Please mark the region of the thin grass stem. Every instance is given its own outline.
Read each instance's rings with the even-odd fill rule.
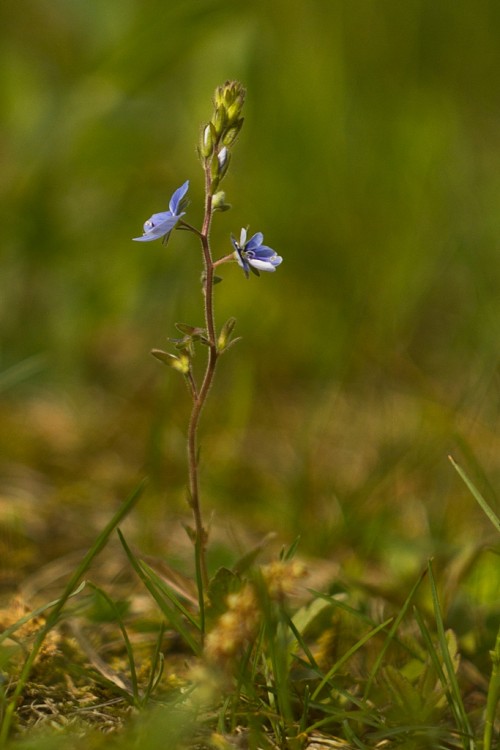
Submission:
[[[93,584],[89,584],[96,593],[103,598],[113,614],[115,619],[122,634],[129,664],[130,674],[130,680],[132,687],[133,698],[136,706],[139,707],[141,703],[139,692],[138,682],[133,650],[126,628],[117,606],[110,596],[101,588]]]
[[[470,479],[466,473],[454,459],[450,455],[448,457],[452,465],[464,482],[486,515],[495,527],[500,534],[500,519]]]

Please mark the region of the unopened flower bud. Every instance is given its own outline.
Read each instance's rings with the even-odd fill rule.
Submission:
[[[231,205],[226,202],[226,196],[224,191],[218,191],[213,195],[212,202],[212,209],[215,211],[226,211],[230,209]]]
[[[224,111],[226,127],[234,125],[239,119],[244,102],[245,96],[245,88],[237,81],[226,81],[223,85],[218,87],[215,92],[214,101],[216,111],[220,109]]]
[[[229,160],[230,156],[228,150],[225,145],[218,154],[217,158],[219,167],[219,176],[222,177],[226,170],[229,164]]]
[[[222,142],[225,146],[229,146],[233,145],[240,131],[243,124],[244,118],[240,118],[235,125],[231,126],[230,128],[226,129],[222,137]]]
[[[223,133],[227,123],[226,113],[225,108],[216,105],[211,121],[215,133],[218,138],[222,133]]]
[[[235,102],[228,107],[226,111],[227,120],[230,125],[234,124],[237,120],[240,114],[243,104],[243,100],[239,98]]]
[[[214,149],[214,145],[216,138],[214,126],[210,123],[204,127],[200,141],[200,153],[203,158],[209,158],[212,154]]]

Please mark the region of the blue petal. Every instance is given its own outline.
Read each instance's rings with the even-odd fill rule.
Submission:
[[[155,223],[154,218],[162,214],[156,214],[152,216],[148,223],[146,221],[145,228],[149,222],[152,225],[150,229],[146,229],[142,237],[134,238],[137,241],[150,241],[158,239],[170,232],[176,225],[180,217],[171,215],[170,212],[163,212],[166,218],[158,223]]]
[[[154,213],[146,223],[150,223],[155,226],[164,221],[172,216],[172,211],[163,211],[165,212]]]
[[[255,252],[255,256],[261,258],[270,258],[275,255],[276,255],[275,251],[269,247],[264,245],[261,245],[261,246],[257,248],[254,252]]]
[[[248,251],[255,251],[262,244],[263,240],[263,234],[259,232],[251,237],[246,244],[244,249]]]
[[[169,205],[170,210],[172,214],[177,215],[178,213],[179,205],[186,194],[189,188],[189,180],[188,180],[172,194]]]

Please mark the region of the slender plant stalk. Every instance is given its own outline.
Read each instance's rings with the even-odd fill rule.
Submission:
[[[230,319],[217,335],[214,313],[214,268],[223,261],[214,262],[210,244],[210,235],[213,213],[231,208],[225,201],[225,193],[218,188],[227,171],[230,160],[230,150],[236,139],[243,123],[241,112],[246,92],[238,81],[228,81],[215,90],[211,120],[201,128],[198,154],[203,165],[205,181],[205,198],[203,222],[200,230],[183,220],[188,202],[186,196],[189,186],[189,179],[173,193],[169,203],[169,210],[152,216],[144,225],[144,235],[133,239],[146,242],[162,237],[165,244],[174,228],[188,230],[197,236],[201,243],[204,271],[202,286],[204,301],[204,329],[177,323],[177,327],[184,335],[183,339],[175,340],[179,356],[155,348],[151,353],[165,364],[175,369],[184,376],[192,401],[187,433],[188,501],[193,515],[194,529],[187,529],[194,544],[196,573],[202,635],[204,631],[204,601],[208,583],[207,550],[208,534],[203,522],[199,488],[198,437],[200,418],[212,384],[219,355],[229,344],[234,321]],[[271,249],[264,246],[261,251],[262,233],[257,233],[252,250],[252,258],[264,253],[265,259],[256,261],[261,268],[273,270],[281,260]],[[193,351],[195,342],[201,342],[209,348],[205,368],[199,383],[192,366]],[[241,259],[246,248],[233,244]],[[234,259],[234,254],[224,256],[224,262]]]
[[[205,169],[205,211],[202,229],[200,237],[202,246],[205,273],[203,286],[205,321],[209,350],[206,367],[201,386],[199,391],[193,390],[193,403],[188,428],[188,442],[189,501],[193,514],[195,525],[195,545],[201,585],[199,589],[200,609],[203,614],[203,591],[208,587],[208,575],[206,555],[207,543],[207,532],[203,523],[201,508],[199,488],[198,459],[198,430],[201,413],[205,404],[214,377],[218,354],[215,326],[213,292],[214,268],[210,245],[210,232],[212,216],[212,201],[210,168],[207,162]]]

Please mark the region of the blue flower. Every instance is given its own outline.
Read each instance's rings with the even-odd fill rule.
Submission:
[[[163,243],[167,242],[170,234],[180,219],[186,213],[182,210],[187,206],[188,201],[185,197],[189,187],[189,181],[187,181],[173,193],[169,203],[169,210],[164,212],[153,214],[150,219],[144,223],[144,234],[140,237],[132,238],[137,241],[151,241],[164,237]]]
[[[278,266],[282,263],[283,258],[270,248],[262,244],[263,240],[263,234],[259,232],[255,234],[247,241],[247,230],[242,227],[239,243],[231,234],[231,240],[235,250],[234,255],[240,266],[242,267],[247,278],[249,275],[249,270],[259,276],[259,271],[274,272]]]

